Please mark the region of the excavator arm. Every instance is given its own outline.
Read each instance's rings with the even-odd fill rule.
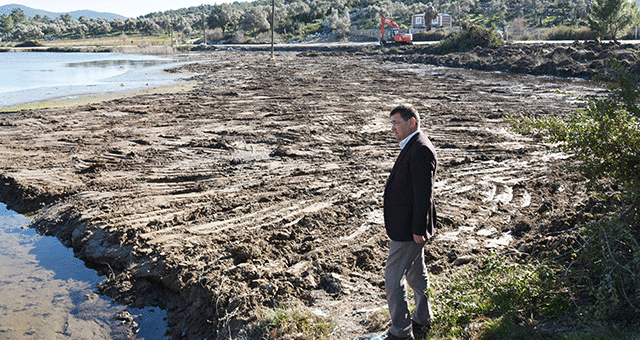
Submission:
[[[399,34],[399,26],[392,20],[381,15],[381,37],[380,41],[383,45],[387,43],[385,36],[385,25],[389,25],[393,28],[392,30],[393,36],[389,42],[390,43],[394,43],[411,44],[412,38],[412,34]]]
[[[381,16],[381,40],[384,40],[385,25],[388,24],[394,28],[395,29],[399,29],[399,26],[393,21],[383,16]]]

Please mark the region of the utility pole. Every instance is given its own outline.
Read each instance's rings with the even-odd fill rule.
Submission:
[[[462,29],[461,22],[460,5],[461,4],[457,3],[458,16],[459,28],[461,32]]]
[[[275,0],[272,0],[272,5],[271,24],[271,59],[274,59],[274,32],[275,20],[274,22],[275,14]]]
[[[206,18],[204,8],[204,4],[202,4],[202,13],[203,27],[202,32],[203,30],[203,40],[205,46],[207,44],[206,33]]]

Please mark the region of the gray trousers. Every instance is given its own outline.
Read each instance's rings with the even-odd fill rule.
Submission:
[[[432,316],[431,306],[428,297],[425,292],[429,285],[428,275],[424,261],[424,243],[418,244],[412,241],[406,242],[400,242],[391,240],[389,247],[389,252],[385,269],[385,287],[392,324],[390,333],[399,337],[407,337],[412,334],[412,320],[423,325],[428,325]],[[407,288],[402,278],[406,278],[406,282],[413,289],[416,308],[412,316],[408,308]]]

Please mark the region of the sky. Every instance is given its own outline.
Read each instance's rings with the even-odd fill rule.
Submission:
[[[222,0],[0,0],[0,6],[10,4],[19,4],[36,9],[59,13],[65,13],[80,10],[91,10],[99,12],[108,12],[118,14],[127,17],[136,17],[154,12],[158,12],[208,4],[227,2]]]

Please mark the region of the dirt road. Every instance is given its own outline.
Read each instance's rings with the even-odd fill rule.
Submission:
[[[414,103],[422,115],[422,126],[436,146],[440,162],[436,195],[441,223],[437,236],[426,249],[432,274],[446,273],[457,259],[469,259],[492,250],[532,252],[530,240],[536,236],[539,250],[547,244],[536,233],[551,213],[559,216],[587,198],[581,179],[557,169],[564,155],[546,153],[549,148],[537,140],[512,134],[503,118],[515,114],[565,114],[582,104],[555,92],[559,90],[587,95],[602,93],[601,89],[585,81],[488,73],[388,62],[378,53],[278,52],[274,61],[267,52],[216,51],[194,57],[205,61],[182,67],[178,72],[192,72],[198,85],[190,92],[151,94],[74,108],[29,111],[0,114],[0,199],[19,212],[35,212],[33,225],[45,233],[55,235],[108,278],[101,290],[125,303],[166,307],[172,337],[193,339],[234,337],[253,332],[247,325],[260,319],[259,310],[298,302],[338,323],[334,334],[350,339],[367,332],[368,313],[385,305],[382,274],[388,244],[382,221],[382,190],[399,149],[390,130],[388,112],[399,103]]]

